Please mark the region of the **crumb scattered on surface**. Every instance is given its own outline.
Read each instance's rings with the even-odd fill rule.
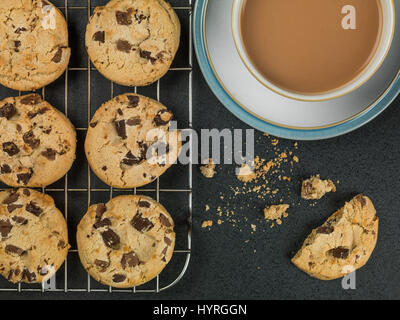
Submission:
[[[204,177],[208,178],[212,178],[214,177],[216,172],[215,173],[215,168],[216,166],[211,158],[207,160],[209,161],[208,162],[201,166],[200,165],[200,170]]]
[[[303,181],[302,184],[301,196],[303,199],[310,200],[317,200],[322,198],[326,193],[331,192],[336,192],[336,187],[334,183],[330,180],[323,180],[321,179],[319,174],[308,179]]]
[[[269,228],[275,227],[282,223],[287,214],[283,215],[275,220],[270,220],[270,224],[266,224],[266,220],[264,216],[259,214],[265,207],[265,203],[286,204],[293,206],[300,205],[299,196],[296,192],[296,186],[294,182],[299,174],[297,170],[297,165],[300,161],[298,156],[294,152],[298,149],[299,145],[297,142],[279,141],[275,138],[266,134],[257,136],[255,143],[262,143],[268,146],[262,154],[256,154],[253,161],[242,165],[239,170],[236,166],[228,167],[224,165],[223,169],[233,174],[236,179],[230,184],[220,184],[220,190],[212,198],[217,204],[215,209],[213,208],[207,213],[214,222],[214,226],[223,225],[225,228],[229,226],[240,232],[247,233],[251,236],[256,233],[264,232],[268,232]]]
[[[210,210],[210,207],[207,203],[205,206],[205,210],[206,212]]]
[[[256,174],[254,171],[248,164],[244,163],[239,170],[238,174],[237,172],[237,177],[240,181],[245,182],[250,182],[256,179]],[[254,168],[254,164],[253,162],[253,166]]]
[[[202,226],[202,228],[212,227],[213,223],[213,221],[209,220],[205,220],[207,221],[203,221]]]
[[[291,205],[285,204],[282,204],[278,205],[273,205],[269,206],[264,209],[264,216],[267,221],[274,221],[271,226],[271,228],[275,226],[274,222],[279,225],[283,224],[282,223],[282,218],[284,218],[288,217],[288,213],[286,212],[290,206]]]

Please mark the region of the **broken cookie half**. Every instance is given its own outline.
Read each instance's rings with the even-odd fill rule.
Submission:
[[[305,241],[302,247],[293,258],[292,261],[297,267],[311,276],[323,280],[331,280],[340,278],[353,271],[365,265],[370,257],[376,245],[378,234],[378,226],[379,220],[376,215],[376,211],[372,202],[368,197],[360,194],[355,197],[336,212],[320,227],[312,231]]]

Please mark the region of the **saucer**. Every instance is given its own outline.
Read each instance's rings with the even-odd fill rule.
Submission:
[[[299,101],[284,97],[266,88],[255,78],[248,71],[237,52],[233,38],[231,26],[231,16],[233,0],[220,0],[216,1],[202,0],[196,0],[194,11],[194,42],[196,52],[201,69],[210,87],[222,103],[237,117],[251,126],[273,135],[285,138],[300,140],[312,140],[328,138],[344,134],[356,129],[370,121],[380,113],[393,101],[400,91],[400,0],[394,0],[396,11],[396,28],[392,46],[383,64],[373,77],[356,90],[341,97],[327,101],[309,102]]]

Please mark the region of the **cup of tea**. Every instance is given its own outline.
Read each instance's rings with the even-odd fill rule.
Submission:
[[[250,73],[266,87],[283,96],[293,99],[305,101],[319,101],[337,98],[353,91],[360,87],[374,75],[385,59],[393,40],[395,25],[395,10],[393,0],[337,0],[333,1],[309,0],[234,0],[232,11],[232,31],[237,51]]]

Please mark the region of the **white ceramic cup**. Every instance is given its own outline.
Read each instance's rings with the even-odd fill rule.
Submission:
[[[241,19],[243,6],[247,0],[234,0],[232,11],[232,28],[233,36],[237,50],[243,62],[251,74],[260,82],[269,89],[283,96],[293,99],[304,101],[318,101],[334,99],[349,93],[357,89],[370,79],[376,72],[384,61],[392,43],[395,27],[395,10],[393,0],[381,0],[383,16],[383,22],[381,38],[378,47],[374,56],[370,62],[358,76],[345,85],[331,91],[318,94],[310,94],[310,95],[295,93],[281,88],[271,82],[261,74],[253,64],[247,55],[242,39],[241,30]]]

